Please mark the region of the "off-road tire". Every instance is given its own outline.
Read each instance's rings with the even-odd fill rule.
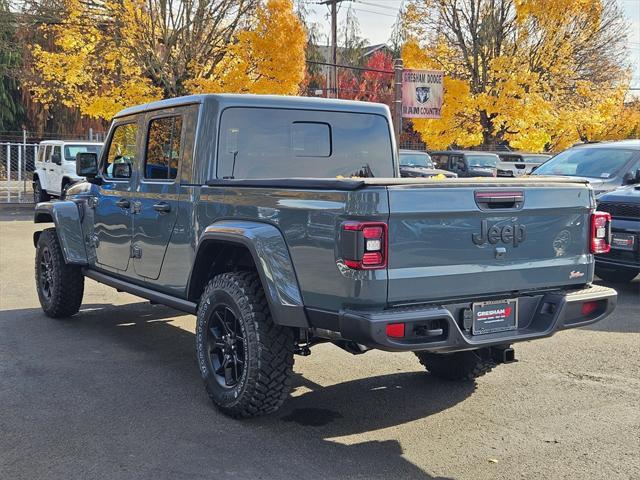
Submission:
[[[425,352],[415,352],[421,364],[433,375],[446,380],[471,381],[491,371],[496,365],[488,349],[473,350],[446,354],[440,354]]]
[[[39,179],[36,179],[33,185],[34,202],[37,203],[49,201],[51,197],[47,192],[43,189]]]
[[[595,272],[598,277],[605,281],[615,283],[628,283],[634,280],[638,273],[636,270],[626,269],[625,268],[611,269],[606,268],[596,267]]]
[[[65,200],[66,198],[68,189],[72,186],[72,183],[69,181],[67,181],[62,184],[61,189],[60,198],[61,200]]]
[[[293,372],[293,358],[295,338],[293,329],[274,324],[260,280],[256,272],[229,272],[214,277],[207,285],[200,299],[197,314],[196,337],[196,349],[199,368],[208,394],[215,405],[224,413],[232,417],[253,417],[275,412],[287,398],[291,389],[291,379]],[[229,308],[236,316],[238,326],[243,339],[238,341],[243,350],[244,364],[242,375],[234,386],[222,385],[220,375],[216,376],[209,342],[211,338],[209,331],[216,311],[219,307]]]
[[[82,301],[84,289],[84,277],[81,271],[80,267],[66,264],[61,249],[55,228],[48,228],[41,233],[37,243],[35,269],[36,288],[41,306],[46,315],[53,318],[63,318],[72,316],[79,311]]]

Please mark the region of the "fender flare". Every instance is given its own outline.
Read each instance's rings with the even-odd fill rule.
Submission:
[[[247,221],[223,220],[214,223],[205,228],[198,241],[196,256],[201,247],[207,240],[212,240],[238,244],[247,248],[252,257],[262,283],[274,322],[279,325],[304,328],[309,326],[299,286],[289,251],[283,236],[277,227],[267,223]]]
[[[88,265],[87,255],[83,235],[79,208],[77,204],[72,201],[56,201],[54,202],[44,202],[36,204],[34,215],[34,223],[54,223],[65,261],[68,264],[81,265]],[[36,247],[41,231],[34,233],[33,240]]]

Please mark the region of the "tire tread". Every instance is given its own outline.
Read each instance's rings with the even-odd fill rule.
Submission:
[[[215,290],[224,289],[237,300],[240,308],[247,307],[251,313],[250,318],[254,326],[257,345],[257,362],[258,366],[253,379],[249,380],[245,392],[236,404],[231,406],[220,405],[217,401],[215,393],[207,386],[208,394],[214,403],[225,413],[233,417],[252,417],[271,413],[277,410],[288,397],[292,386],[294,342],[293,329],[277,325],[273,322],[266,298],[257,272],[253,271],[223,273],[213,278],[206,286],[201,299],[210,298]]]
[[[79,267],[65,263],[62,251],[55,228],[49,228],[42,231],[38,241],[38,249],[36,255],[35,273],[36,285],[41,305],[45,314],[52,318],[64,318],[69,317],[75,314],[79,311],[82,301],[84,290],[84,277]],[[55,273],[58,277],[56,280],[57,286],[53,290],[51,303],[47,304],[40,297],[39,283],[38,283],[40,251],[43,246],[48,246],[51,253],[52,261]]]

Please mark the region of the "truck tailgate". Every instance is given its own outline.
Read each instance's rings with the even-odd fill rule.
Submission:
[[[508,296],[512,292],[587,283],[593,278],[593,257],[589,252],[590,213],[594,205],[590,189],[580,184],[530,185],[514,182],[510,185],[461,184],[438,188],[420,185],[391,185],[387,186],[389,198],[388,302],[394,304],[419,303],[454,298],[480,297],[498,293]]]

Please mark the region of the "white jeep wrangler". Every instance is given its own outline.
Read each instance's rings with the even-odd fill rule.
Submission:
[[[49,200],[52,195],[64,198],[68,186],[84,178],[76,176],[76,154],[86,152],[99,154],[103,144],[99,142],[50,140],[40,142],[35,163],[35,169],[33,177],[33,190],[35,203],[43,202]]]

